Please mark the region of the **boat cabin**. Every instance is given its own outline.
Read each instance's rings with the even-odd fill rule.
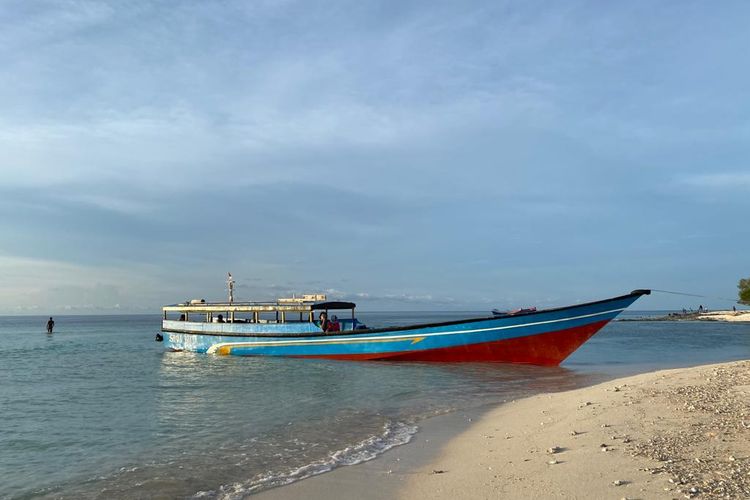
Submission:
[[[337,320],[340,331],[353,330],[361,327],[355,316],[356,303],[340,301],[328,301],[325,294],[306,294],[300,297],[280,298],[272,302],[207,302],[201,298],[163,307],[163,331],[191,331],[195,330],[234,333],[321,333],[320,316],[324,312],[330,322],[339,310],[343,312]]]

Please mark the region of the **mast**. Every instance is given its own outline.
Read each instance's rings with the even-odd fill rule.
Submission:
[[[230,272],[228,272],[227,284],[228,288],[228,294],[229,304],[233,304],[233,300],[234,298],[233,294],[234,288],[234,284],[235,282]]]

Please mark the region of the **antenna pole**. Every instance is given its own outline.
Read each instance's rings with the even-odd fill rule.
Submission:
[[[234,288],[234,284],[235,282],[231,274],[231,273],[228,272],[227,287],[228,285],[228,294],[229,304],[233,304],[233,300],[234,298],[233,294]]]

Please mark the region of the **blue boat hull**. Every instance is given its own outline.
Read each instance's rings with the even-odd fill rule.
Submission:
[[[481,361],[527,363],[556,366],[642,295],[651,293],[647,290],[637,290],[627,295],[585,304],[504,316],[395,328],[346,331],[334,334],[322,333],[314,323],[293,323],[281,325],[193,323],[164,320],[163,329],[166,347],[173,350],[248,356],[281,356],[360,360],[386,359],[416,361]]]

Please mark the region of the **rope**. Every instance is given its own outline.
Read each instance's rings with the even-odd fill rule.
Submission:
[[[740,302],[736,299],[730,299],[725,297],[709,296],[689,293],[673,291],[662,290],[656,289],[651,289],[652,292],[657,292],[676,295],[695,297],[711,299],[726,301],[733,303],[740,304]]]

